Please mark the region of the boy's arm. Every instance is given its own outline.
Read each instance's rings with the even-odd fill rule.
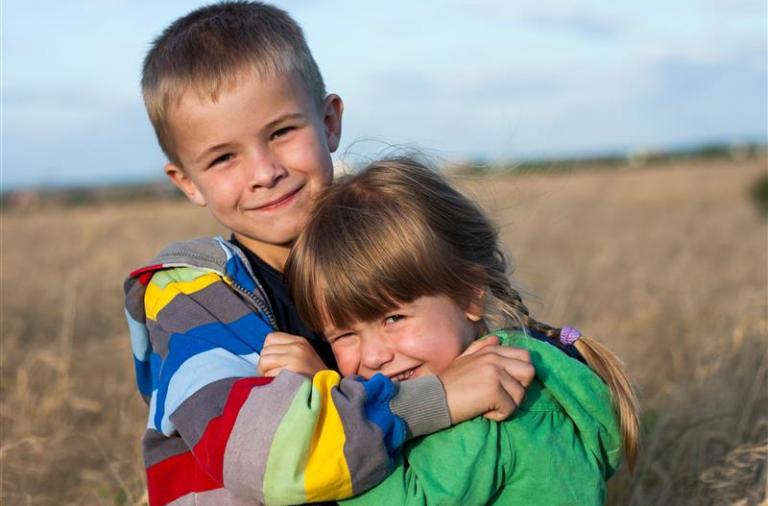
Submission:
[[[417,435],[436,430],[450,424],[443,390],[435,377],[405,388],[398,397],[418,397],[425,405],[398,401],[397,416],[389,403],[398,392],[396,384],[381,376],[365,382],[341,378],[333,371],[323,371],[311,379],[285,371],[276,378],[255,377],[258,354],[266,334],[272,330],[218,275],[195,269],[173,269],[156,273],[144,288],[138,282],[128,285],[128,314],[134,340],[141,331],[139,307],[145,312],[147,328],[152,337],[152,348],[134,347],[141,391],[150,397],[149,428],[168,436],[178,433],[194,457],[194,464],[202,467],[212,481],[236,494],[271,503],[301,503],[345,498],[370,488],[389,472],[394,454],[406,438],[408,430]],[[151,487],[175,465],[178,454],[149,456],[147,473]],[[177,498],[194,491],[158,483],[165,491],[173,490]],[[432,417],[420,417],[431,408]]]
[[[505,479],[510,473],[509,465],[504,459],[504,449],[501,440],[501,425],[478,418],[408,444],[397,461],[394,471],[378,485],[365,493],[343,502],[343,506],[359,506],[387,504],[395,504],[407,506],[428,505],[486,505],[503,488]]]

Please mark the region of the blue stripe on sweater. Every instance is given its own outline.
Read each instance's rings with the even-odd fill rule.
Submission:
[[[135,320],[126,309],[125,314],[128,324],[132,350],[134,361],[134,366],[137,384],[140,392],[145,399],[149,396],[154,388],[153,379],[153,375],[150,361],[152,353],[152,350],[147,329],[145,325]]]
[[[225,272],[226,276],[234,281],[248,291],[253,293],[256,289],[256,285],[249,271],[238,255],[231,250],[232,246],[221,237],[215,238],[226,254],[227,258],[225,266]]]
[[[134,366],[138,388],[142,396],[146,399],[153,391],[153,377],[149,361],[143,361],[139,360],[134,357]]]
[[[154,422],[157,428],[167,434],[173,430],[167,419],[183,400],[187,398],[200,388],[211,382],[228,377],[255,376],[256,371],[252,361],[253,357],[246,359],[239,356],[248,356],[261,351],[267,333],[273,330],[257,313],[249,313],[238,320],[226,324],[216,322],[199,326],[182,333],[170,334],[168,352],[159,372],[157,382],[157,408],[154,418]],[[227,366],[228,374],[221,376],[222,372],[212,365],[210,372],[205,369],[209,366],[201,367],[198,360],[191,361],[194,357],[217,349],[216,353],[205,359],[224,364],[223,357],[227,357]]]
[[[387,377],[378,373],[370,379],[362,382],[366,392],[365,414],[367,419],[377,425],[384,435],[384,442],[391,459],[404,442],[406,437],[406,431],[404,422],[389,410],[389,402],[396,393],[395,384]]]
[[[185,361],[172,377],[166,390],[160,390],[159,393],[165,393],[164,399],[158,398],[158,408],[155,414],[155,423],[164,434],[169,435],[176,431],[175,425],[171,422],[170,417],[185,400],[207,385],[226,378],[239,378],[257,376],[257,371],[253,363],[222,348],[217,348],[197,354]]]
[[[146,361],[151,353],[151,348],[148,331],[145,323],[142,323],[134,319],[126,309],[125,312],[125,316],[128,324],[132,351],[134,356],[137,360]]]

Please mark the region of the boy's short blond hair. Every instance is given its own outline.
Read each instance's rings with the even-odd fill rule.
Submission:
[[[144,61],[141,85],[146,108],[160,145],[168,159],[178,164],[168,120],[169,110],[178,103],[185,92],[190,90],[215,100],[222,87],[232,85],[246,71],[253,71],[257,77],[294,74],[301,80],[317,105],[322,106],[326,93],[322,76],[312,56],[300,27],[285,11],[260,2],[242,1],[227,1],[200,8],[176,20],[155,40]]]

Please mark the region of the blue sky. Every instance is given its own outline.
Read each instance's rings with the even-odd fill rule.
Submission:
[[[763,0],[591,1],[546,1],[471,0],[361,2],[352,0],[295,0],[275,2],[294,16],[302,26],[330,90],[341,94],[346,104],[342,153],[369,154],[385,143],[416,145],[443,159],[520,160],[533,157],[578,156],[690,145],[708,141],[765,140],[767,133],[766,4]],[[141,61],[152,39],[172,20],[204,2],[129,0],[2,2],[2,188],[139,181],[162,177],[163,158],[144,113],[138,87]]]

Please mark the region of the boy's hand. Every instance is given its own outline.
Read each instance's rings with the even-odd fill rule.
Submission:
[[[267,335],[258,364],[258,372],[263,376],[275,376],[284,369],[310,377],[320,371],[328,368],[312,347],[308,340],[303,337],[281,332],[273,332]]]
[[[535,372],[527,350],[500,346],[498,337],[493,336],[483,340],[473,342],[464,353],[455,359],[451,366],[439,376],[444,386],[452,422],[457,423],[481,415],[490,420],[501,421],[509,417],[517,408],[522,401],[526,388],[532,380]]]

